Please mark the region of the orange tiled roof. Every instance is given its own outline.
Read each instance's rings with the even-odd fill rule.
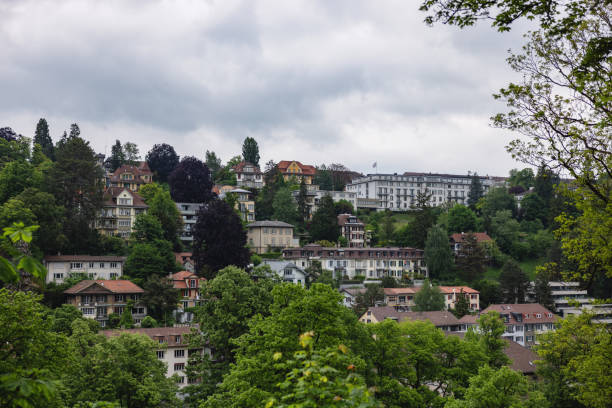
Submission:
[[[133,198],[133,207],[140,207],[147,208],[148,206],[144,201],[140,195],[133,191],[127,188],[123,187],[108,187],[104,193],[104,206],[117,206],[117,197],[125,190],[129,192]]]
[[[280,161],[277,165],[278,168],[281,173],[285,173],[290,165],[295,162],[300,169],[302,174],[305,175],[315,175],[316,171],[316,167],[309,165],[305,165],[298,161],[290,161],[282,160],[284,161]]]
[[[439,286],[441,292],[447,294],[459,293],[462,292],[468,294],[479,294],[479,291],[478,291],[466,286]]]
[[[483,232],[474,232],[476,233],[472,233],[476,238],[477,242],[483,242],[492,241],[491,237],[487,234]],[[459,243],[463,242],[467,234],[461,233],[455,233],[451,235],[451,238],[454,242]]]
[[[144,293],[144,290],[132,282],[127,280],[84,280],[64,291],[64,293],[69,294],[85,293],[95,285],[103,287],[113,293],[123,293],[127,294],[134,293]]]

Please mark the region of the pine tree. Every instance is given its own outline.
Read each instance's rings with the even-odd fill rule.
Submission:
[[[123,148],[120,141],[116,140],[115,144],[111,147],[111,155],[105,162],[105,166],[109,172],[113,172],[123,165],[125,162],[125,156]]]
[[[260,157],[259,152],[258,145],[255,139],[251,137],[246,137],[243,143],[242,152],[244,160],[253,164],[259,167],[259,163]]]
[[[53,142],[50,136],[48,124],[45,118],[41,118],[38,123],[36,128],[35,135],[33,142],[34,144],[38,144],[41,146],[43,154],[49,159],[54,160],[54,149]]]
[[[468,282],[472,282],[481,278],[485,271],[486,256],[486,252],[483,246],[477,242],[476,236],[472,233],[469,233],[464,236],[463,242],[459,251],[455,262],[458,270],[459,276],[464,280]]]
[[[504,303],[525,303],[525,296],[529,282],[528,278],[517,262],[510,258],[503,266],[500,273],[499,280]]]
[[[337,218],[333,201],[330,196],[325,196],[321,199],[319,209],[314,213],[311,224],[310,231],[311,237],[313,241],[326,240],[332,242],[336,242],[340,233],[340,232],[337,222]]]
[[[445,303],[444,296],[441,292],[439,287],[430,285],[429,280],[425,280],[424,284],[414,297],[415,306],[413,311],[441,311],[445,309]]]
[[[450,247],[448,235],[446,231],[442,227],[434,226],[427,232],[427,239],[424,252],[425,260],[429,272],[429,276],[435,279],[445,278],[449,277],[452,266],[452,253]]]
[[[307,189],[304,178],[301,178],[299,193],[297,198],[298,212],[302,225],[304,225],[309,218],[309,208],[307,204]]]
[[[476,208],[476,204],[479,200],[484,194],[482,183],[477,173],[474,173],[471,179],[471,182],[469,196],[467,202],[468,206],[473,210]]]
[[[463,289],[460,293],[456,294],[457,298],[454,309],[452,311],[457,318],[461,318],[469,313],[470,304],[468,299],[468,295],[463,292]]]

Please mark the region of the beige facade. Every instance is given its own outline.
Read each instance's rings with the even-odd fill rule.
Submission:
[[[294,248],[299,246],[298,240],[293,237],[294,226],[285,222],[277,221],[258,221],[248,225],[247,241],[249,245],[255,252],[259,254],[275,250],[282,250],[288,248]]]
[[[125,238],[129,237],[133,229],[137,215],[145,213],[148,207],[140,196],[127,188],[121,187],[109,187],[104,194],[104,203],[98,219],[96,222],[96,227],[103,235],[112,236],[119,236]]]
[[[101,279],[110,280],[120,278],[123,274],[123,267],[126,257],[110,256],[69,255],[62,255],[58,256],[48,256],[44,258],[44,264],[48,271],[46,279],[47,283],[54,282],[60,285],[66,279],[72,275],[80,275],[85,276],[91,279]]]

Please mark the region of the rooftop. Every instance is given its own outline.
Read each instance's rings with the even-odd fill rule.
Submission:
[[[99,293],[105,289],[112,293],[122,294],[144,293],[144,290],[132,282],[127,280],[84,280],[79,282],[70,288],[64,291],[65,294],[72,294],[94,292]]]
[[[145,335],[158,342],[161,340],[169,347],[185,346],[187,344],[184,336],[191,333],[191,327],[170,327],[148,328],[122,329],[104,330],[100,331],[101,334],[108,338],[125,334],[140,334]],[[177,336],[179,336],[178,343],[177,340]]]
[[[269,220],[265,220],[263,221],[258,221],[248,224],[247,228],[256,227],[283,227],[294,228],[294,226],[288,223],[280,221]]]
[[[449,311],[412,312],[405,312],[399,311],[395,308],[390,306],[382,306],[380,307],[370,307],[364,316],[369,312],[380,322],[387,318],[393,319],[399,322],[408,321],[423,321],[427,320],[436,326],[460,325],[460,321]]]
[[[46,256],[44,259],[45,262],[124,262],[128,258],[124,256],[103,256],[81,255],[57,255],[53,256]]]

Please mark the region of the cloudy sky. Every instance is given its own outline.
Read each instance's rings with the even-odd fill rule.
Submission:
[[[136,142],[144,154],[154,143],[171,143],[180,155],[203,157],[206,150],[214,150],[224,161],[241,152],[242,139],[252,135],[259,143],[262,161],[292,159],[311,164],[338,162],[363,173],[373,172],[372,163],[377,161],[379,172],[426,171],[506,175],[509,169],[520,166],[503,149],[514,134],[490,127],[489,117],[505,107],[490,96],[514,77],[505,61],[509,47],[517,51],[522,43],[521,30],[499,35],[486,23],[466,31],[444,26],[426,27],[417,1],[397,0],[244,1],[228,0],[157,1],[149,0],[0,0],[0,127],[8,126],[30,137],[40,116],[48,119],[55,140],[75,121],[97,152],[108,152],[115,139]]]

